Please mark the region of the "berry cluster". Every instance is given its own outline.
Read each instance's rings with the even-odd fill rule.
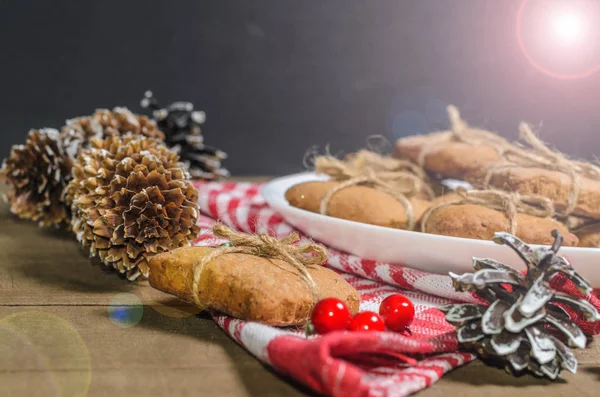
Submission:
[[[400,294],[393,294],[384,299],[381,304],[379,309],[379,313],[368,311],[358,313],[353,317],[345,303],[335,298],[327,298],[320,301],[315,305],[311,317],[311,323],[315,332],[319,334],[325,334],[330,332],[347,330],[352,331],[385,331],[386,329],[397,332],[406,332],[410,333],[409,326],[413,322],[415,311],[412,302],[407,298]]]

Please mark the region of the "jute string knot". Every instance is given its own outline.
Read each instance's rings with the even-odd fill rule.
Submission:
[[[202,307],[202,303],[199,298],[200,280],[203,268],[213,260],[222,255],[236,253],[250,255],[268,259],[277,259],[287,262],[299,272],[299,276],[306,282],[312,294],[316,297],[316,285],[307,268],[311,266],[321,265],[327,260],[328,252],[324,246],[314,243],[300,246],[296,245],[300,239],[298,233],[292,233],[280,239],[264,234],[248,234],[234,231],[222,224],[216,224],[213,228],[213,234],[217,237],[228,240],[230,246],[221,246],[214,249],[207,255],[203,256],[194,266],[193,273],[193,297],[197,306]]]
[[[419,192],[425,192],[431,199],[434,195],[432,190],[423,180],[425,172],[410,161],[387,158],[369,151],[361,151],[347,157],[344,161],[329,155],[316,157],[314,162],[316,172],[330,176],[332,180],[342,182],[327,192],[320,203],[320,214],[327,215],[330,201],[337,192],[352,186],[365,185],[390,195],[404,206],[407,219],[407,229],[412,230],[416,223],[413,206],[407,196]]]
[[[523,195],[516,193],[497,190],[467,190],[460,188],[455,191],[460,196],[454,200],[438,204],[429,208],[423,216],[421,227],[423,232],[427,232],[427,223],[431,215],[439,209],[453,205],[470,204],[480,205],[492,209],[504,212],[509,220],[509,233],[515,234],[517,230],[517,214],[522,213],[543,218],[551,217],[554,213],[554,207],[552,201],[546,197],[535,195]]]

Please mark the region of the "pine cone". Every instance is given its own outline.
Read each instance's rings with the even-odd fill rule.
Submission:
[[[153,109],[153,117],[156,121],[160,129],[165,135],[165,144],[180,155],[181,161],[194,179],[209,180],[217,180],[230,175],[228,170],[223,168],[221,162],[228,157],[226,153],[213,147],[205,145],[200,126],[205,122],[206,116],[203,111],[194,110],[194,105],[189,102],[174,102],[166,108],[161,108],[158,104],[151,91],[147,91],[141,102],[142,107]]]
[[[196,223],[199,213],[197,205],[197,192],[187,177],[176,154],[168,150],[159,140],[135,136],[116,137],[112,136],[104,140],[91,140],[91,148],[81,151],[73,168],[73,178],[66,191],[72,202],[72,226],[77,238],[84,246],[89,247],[92,256],[97,256],[107,265],[112,266],[131,280],[135,280],[139,275],[148,276],[148,260],[152,255],[190,244],[196,237],[199,229]]]
[[[59,132],[54,129],[30,130],[25,145],[14,145],[8,158],[4,160],[0,173],[0,179],[4,179],[10,188],[4,199],[11,204],[11,211],[23,219],[29,219],[38,222],[40,226],[60,226],[68,220],[68,211],[61,198],[63,190],[70,178],[72,163],[71,159],[67,156],[59,139]]]
[[[89,147],[91,140],[96,139],[102,139],[112,136],[122,136],[127,134],[138,135],[162,140],[166,137],[157,127],[156,123],[144,115],[137,115],[123,107],[116,107],[112,111],[105,109],[100,109],[90,116],[85,116],[67,120],[66,125],[62,128],[61,137],[63,144],[67,149],[68,154],[72,157],[76,156],[79,149]]]
[[[510,246],[526,263],[528,271],[526,276],[511,268],[491,259],[473,259],[476,272],[459,275],[450,273],[456,291],[471,291],[491,305],[465,304],[450,305],[441,309],[446,312],[446,320],[457,327],[458,340],[466,347],[475,351],[483,358],[500,360],[510,371],[517,373],[527,369],[536,375],[556,379],[563,368],[575,374],[578,362],[568,346],[586,348],[587,337],[561,306],[570,307],[583,313],[589,321],[599,321],[600,316],[596,308],[587,301],[571,295],[553,290],[550,286],[550,280],[559,274],[571,281],[585,297],[592,290],[588,282],[578,275],[564,258],[556,254],[562,243],[562,236],[554,230],[555,242],[551,248],[543,247],[533,249],[514,236],[507,233],[496,233],[493,241]]]

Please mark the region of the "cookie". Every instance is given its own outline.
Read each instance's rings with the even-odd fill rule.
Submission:
[[[333,195],[329,202],[327,209],[327,215],[338,218],[385,227],[404,229],[407,225],[407,218],[405,208],[397,199],[388,194],[367,186],[351,186],[340,190]],[[286,200],[294,207],[317,213],[320,213],[320,206],[323,199],[330,191],[342,183],[333,181],[316,181],[307,182],[293,186],[285,194]],[[430,205],[429,201],[416,197],[409,200],[413,207],[416,222]]]
[[[568,205],[568,199],[573,182],[570,176],[565,173],[538,168],[514,167],[515,168],[500,169],[491,173],[490,186],[519,193],[524,195],[537,194],[551,199],[558,213],[564,212]],[[600,219],[600,181],[580,177],[580,189],[575,207],[572,214],[596,219]]]
[[[572,231],[579,239],[579,246],[581,247],[600,248],[600,223],[596,223],[588,224]]]
[[[425,135],[408,136],[398,140],[395,145],[395,156],[409,159],[419,164],[421,154],[425,149],[428,153],[423,157],[421,165],[428,173],[438,175],[444,178],[451,178],[465,180],[474,183],[479,183],[485,178],[488,168],[500,162],[502,158],[494,147],[480,143],[473,144],[455,140],[448,140],[453,132],[438,132]]]
[[[347,304],[352,314],[358,312],[360,300],[359,293],[334,271],[321,266],[311,266],[306,268],[317,286],[314,297],[306,281],[301,278],[297,269],[285,261],[235,253],[228,253],[216,257],[202,268],[198,286],[198,299],[201,303],[202,308],[212,309],[246,321],[254,321],[275,326],[303,325],[309,319],[313,305],[319,300],[329,297],[338,298]],[[149,283],[152,287],[176,296],[185,301],[194,303],[194,267],[204,255],[210,254],[214,248],[206,247],[185,247],[154,256],[150,261]]]
[[[429,217],[425,226],[426,233],[485,240],[491,240],[495,232],[508,231],[510,226],[509,219],[505,213],[479,205],[471,204],[460,204],[445,206],[433,211]],[[516,236],[529,244],[551,244],[554,240],[551,234],[552,230],[556,229],[564,236],[564,246],[576,246],[578,242],[578,237],[569,232],[567,228],[559,222],[550,218],[541,218],[521,213],[517,213],[517,225]]]
[[[419,197],[425,199],[430,199],[434,197],[434,193],[429,183],[429,178],[423,169],[411,161],[404,159],[398,159],[390,156],[386,156],[366,150],[362,150],[346,155],[342,160],[329,155],[319,156],[314,159],[315,172],[328,176],[329,180],[341,182],[361,179],[371,180],[371,182],[378,182],[390,189],[410,197]]]
[[[441,204],[444,203],[448,203],[457,201],[462,199],[463,197],[457,193],[453,191],[451,191],[435,198],[431,203],[432,206],[436,206]]]

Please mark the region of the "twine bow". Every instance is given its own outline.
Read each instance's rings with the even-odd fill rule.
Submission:
[[[302,246],[295,245],[301,239],[297,233],[292,233],[280,239],[264,234],[256,235],[236,232],[222,224],[216,224],[213,228],[214,235],[228,240],[230,246],[222,246],[214,249],[209,254],[204,256],[194,265],[193,276],[193,295],[195,304],[199,307],[203,306],[199,298],[200,279],[203,268],[214,259],[222,255],[234,253],[240,253],[268,259],[277,259],[282,260],[290,264],[298,271],[301,278],[306,282],[314,297],[316,293],[316,285],[306,267],[321,265],[327,260],[328,252],[324,246],[314,243]]]
[[[436,205],[429,208],[423,216],[421,226],[422,232],[426,233],[427,223],[429,218],[435,211],[448,206],[466,204],[472,204],[484,206],[488,208],[501,211],[505,213],[509,220],[509,233],[515,234],[517,230],[517,213],[523,213],[542,218],[551,217],[554,213],[554,207],[552,201],[546,197],[535,195],[525,195],[497,190],[472,190],[468,191],[463,188],[460,188],[455,191],[460,197],[454,200]]]
[[[375,189],[388,194],[402,204],[405,210],[407,219],[407,229],[412,231],[416,222],[413,207],[406,195],[422,191],[426,193],[430,198],[434,196],[432,189],[422,180],[427,176],[422,169],[409,161],[389,158],[367,150],[363,150],[349,156],[343,161],[329,155],[316,157],[314,163],[316,172],[329,175],[334,181],[344,181],[330,190],[322,199],[320,205],[320,213],[326,215],[330,200],[337,192],[352,186],[367,185]]]

